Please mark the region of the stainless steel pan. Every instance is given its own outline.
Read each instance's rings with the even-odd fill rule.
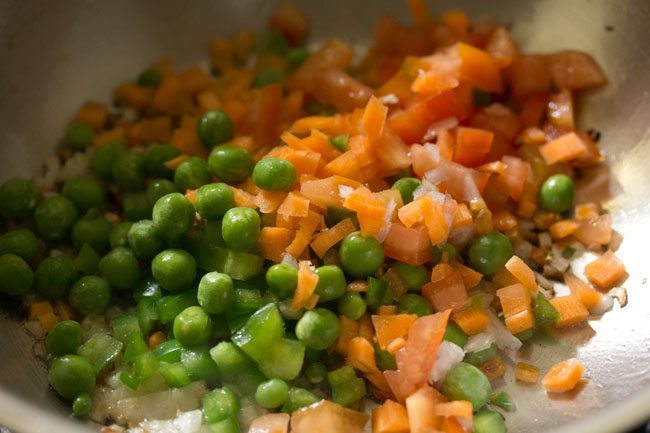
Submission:
[[[601,145],[609,161],[620,192],[610,203],[616,227],[626,238],[619,253],[628,267],[629,304],[584,327],[567,331],[565,343],[534,348],[530,357],[543,368],[569,354],[577,356],[587,364],[589,381],[575,396],[548,399],[539,386],[510,385],[519,409],[507,419],[512,432],[556,431],[601,433],[621,431],[650,416],[650,290],[645,283],[650,271],[649,248],[650,200],[650,3],[646,0],[543,0],[437,1],[431,6],[439,11],[452,7],[468,10],[473,18],[487,17],[510,25],[525,50],[542,52],[572,47],[592,53],[604,68],[610,81],[606,88],[585,96],[579,125],[602,130]],[[0,0],[0,178],[34,174],[42,161],[53,151],[71,114],[85,99],[108,99],[113,85],[130,78],[150,62],[169,54],[179,66],[206,59],[206,40],[217,35],[230,35],[243,26],[262,27],[277,2],[264,0],[114,1],[64,0],[56,2]],[[97,426],[70,420],[68,408],[47,388],[45,369],[31,355],[32,342],[22,327],[14,305],[7,304],[0,311],[0,423],[23,433],[97,431]],[[313,17],[313,36],[316,41],[338,35],[361,45],[369,37],[378,16],[386,11],[407,19],[406,1],[390,0],[356,1],[336,0],[325,1],[305,0],[297,2]],[[505,378],[506,385],[514,382],[510,372]]]

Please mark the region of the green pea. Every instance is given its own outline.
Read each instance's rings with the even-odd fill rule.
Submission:
[[[297,47],[290,50],[287,54],[287,60],[292,69],[296,69],[302,65],[306,59],[310,56],[310,52],[305,48],[301,47]]]
[[[134,289],[140,280],[140,266],[136,257],[131,249],[123,247],[117,247],[102,258],[99,264],[99,269],[100,273],[109,283],[112,288],[119,290]]]
[[[397,309],[398,313],[403,314],[415,314],[420,317],[428,315],[433,314],[433,309],[429,301],[423,297],[419,295],[415,294],[404,294],[399,300],[397,305]]]
[[[280,31],[273,29],[255,35],[255,49],[258,55],[272,55],[283,56],[287,53],[288,47],[287,42],[284,36]]]
[[[215,147],[210,154],[208,160],[208,167],[211,174],[228,183],[239,183],[243,182],[252,174],[255,163],[253,159],[249,153],[243,149],[233,147],[229,145],[221,145]]]
[[[211,425],[231,417],[236,417],[240,410],[240,404],[239,399],[235,393],[228,387],[224,387],[220,388],[217,388],[204,395],[202,401],[202,405],[204,422]]]
[[[276,264],[270,267],[267,271],[265,278],[270,290],[280,298],[283,299],[287,299],[292,297],[297,286],[298,270],[289,264],[282,263],[280,264]]]
[[[451,400],[466,400],[472,403],[474,410],[478,410],[486,404],[492,392],[492,388],[490,382],[483,372],[473,365],[462,362],[452,368],[448,373],[442,385],[442,393]]]
[[[343,134],[331,137],[330,140],[331,145],[341,152],[343,153],[347,151],[348,150],[349,138],[349,134],[345,133],[346,134]]]
[[[498,349],[496,344],[492,343],[488,348],[479,351],[466,353],[464,360],[464,362],[477,366],[480,366],[482,363],[495,358],[498,354]]]
[[[507,433],[507,428],[503,416],[498,412],[485,409],[480,411],[473,416],[473,426],[472,433]]]
[[[234,416],[229,416],[229,417],[217,422],[210,424],[209,428],[211,433],[241,433],[242,431],[239,425],[238,417]]]
[[[208,165],[205,159],[197,157],[191,157],[184,161],[176,168],[174,176],[174,182],[177,188],[181,191],[185,191],[189,189],[196,189],[210,181],[211,176],[208,170]]]
[[[32,286],[34,278],[33,272],[27,263],[19,256],[12,254],[4,254],[0,256],[0,274],[2,277],[0,280],[0,292],[12,296],[16,296],[23,295]]]
[[[109,243],[111,248],[124,247],[129,247],[128,238],[128,233],[130,229],[133,224],[132,222],[123,222],[113,227],[109,235]]]
[[[104,250],[109,243],[109,236],[112,229],[111,223],[103,216],[101,212],[94,208],[89,210],[83,217],[76,221],[71,230],[71,240],[76,249],[80,249],[84,244],[88,244],[94,249],[98,251]]]
[[[79,176],[65,182],[62,190],[62,194],[73,202],[82,213],[92,208],[100,208],[103,206],[105,198],[105,193],[101,183],[92,177],[88,176]]]
[[[282,379],[273,378],[258,385],[255,395],[255,401],[261,406],[268,409],[278,408],[284,404],[288,398],[289,388],[288,384]]]
[[[25,179],[14,178],[4,182],[0,188],[0,215],[8,219],[21,220],[31,216],[39,203],[40,197],[32,182]]]
[[[511,243],[505,235],[497,231],[493,231],[482,235],[473,242],[469,250],[468,256],[470,265],[479,272],[485,275],[491,275],[504,265],[510,258],[513,254]]]
[[[327,376],[327,369],[326,365],[322,362],[314,362],[310,364],[305,368],[305,375],[310,382],[314,384],[318,384],[323,382]]]
[[[57,323],[47,335],[45,341],[45,346],[47,353],[55,356],[59,356],[76,353],[77,349],[83,342],[83,332],[81,326],[78,322],[71,320],[64,320]]]
[[[83,275],[91,275],[97,273],[99,265],[100,259],[99,255],[94,251],[94,249],[87,244],[84,244],[73,261],[76,270]]]
[[[420,291],[421,287],[429,281],[429,274],[427,268],[423,266],[412,265],[401,262],[397,262],[392,266],[397,272],[406,285],[409,291]]]
[[[38,253],[39,245],[38,240],[32,231],[27,229],[14,229],[0,236],[0,255],[9,253],[14,254],[20,257],[28,263],[32,262]]]
[[[35,273],[35,287],[37,292],[43,297],[47,299],[56,299],[67,295],[70,289],[77,279],[77,270],[72,259],[65,255],[46,257],[39,265]]]
[[[180,150],[168,144],[155,144],[150,148],[145,157],[144,162],[144,169],[146,174],[152,177],[170,179],[174,176],[174,171],[165,165],[165,163],[181,155]]]
[[[79,216],[78,210],[72,201],[65,197],[60,195],[56,195],[47,198],[37,206],[34,216],[34,219],[37,230],[43,238],[50,240],[58,240],[63,239]]]
[[[137,192],[135,193],[125,193],[122,203],[122,208],[125,219],[129,221],[138,221],[144,219],[150,219],[152,216],[152,204],[148,199],[146,192]]]
[[[185,346],[194,346],[207,343],[211,336],[212,326],[210,316],[199,306],[191,306],[182,311],[174,320],[173,326],[174,336],[179,342]]]
[[[227,312],[232,305],[235,299],[235,293],[232,279],[226,274],[220,273],[215,271],[205,274],[200,281],[198,291],[197,298],[200,306],[206,311],[211,314],[221,314]]]
[[[285,73],[281,70],[277,68],[273,67],[266,67],[258,72],[254,80],[253,85],[254,87],[259,88],[278,83],[282,83],[286,78]]]
[[[197,211],[205,221],[213,221],[221,219],[228,210],[236,206],[232,189],[226,183],[211,183],[201,186],[196,192],[194,204]]]
[[[194,259],[190,254],[183,250],[177,249],[168,249],[161,252],[155,256],[151,264],[151,268],[153,276],[158,283],[165,289],[171,292],[180,292],[190,288],[196,276],[196,263]]]
[[[75,311],[83,315],[99,314],[103,313],[108,306],[111,296],[111,291],[109,283],[104,278],[90,275],[81,278],[73,285],[68,295],[68,299],[71,306]]]
[[[575,188],[573,180],[568,176],[564,174],[557,174],[551,176],[545,180],[540,189],[539,198],[540,204],[542,208],[553,212],[565,212],[571,208],[575,195]]]
[[[190,201],[182,194],[178,193],[171,193],[160,198],[155,204],[153,208],[153,215],[152,219],[157,232],[164,239],[168,241],[175,241],[181,238],[187,232],[194,222],[195,218],[195,212],[194,207]]]
[[[160,70],[153,67],[149,67],[141,72],[138,77],[136,82],[138,86],[145,87],[157,87],[160,83],[162,79],[162,74]]]
[[[128,233],[128,243],[130,248],[137,257],[143,260],[150,260],[163,249],[163,241],[156,232],[153,222],[150,220],[142,220],[132,225]]]
[[[92,407],[92,401],[90,395],[87,393],[82,393],[76,397],[73,401],[72,408],[73,416],[81,418],[85,417],[89,414]]]
[[[111,173],[113,180],[119,189],[128,192],[135,192],[145,190],[144,156],[140,153],[135,151],[127,151],[119,155],[112,166]]]
[[[54,359],[49,367],[48,379],[50,384],[58,394],[67,399],[72,400],[84,393],[88,394],[92,392],[95,386],[95,372],[93,367],[89,361],[78,355],[70,354]]]
[[[317,285],[314,292],[319,295],[319,301],[325,302],[338,299],[346,293],[346,281],[345,276],[341,268],[335,265],[325,265],[316,269],[315,273],[319,277]]]
[[[76,150],[84,150],[92,145],[95,137],[95,132],[91,126],[83,123],[75,122],[68,127],[63,138],[64,143],[70,146]]]
[[[228,114],[223,111],[214,109],[216,110],[210,110],[202,114],[197,121],[197,133],[200,140],[205,147],[209,148],[223,143],[233,138],[234,131],[234,127]]]
[[[402,198],[403,203],[406,204],[412,202],[414,198],[412,193],[421,185],[421,181],[419,179],[411,177],[404,177],[399,179],[392,185],[392,189],[395,189],[399,191]]]
[[[256,186],[264,190],[273,191],[290,191],[296,181],[297,176],[296,171],[292,163],[283,159],[271,157],[267,157],[260,160],[253,169],[252,178]]]
[[[248,251],[257,245],[261,229],[261,221],[258,213],[253,209],[242,207],[235,207],[227,211],[224,215],[222,223],[222,235],[224,240],[229,248],[235,251]]]
[[[447,324],[443,338],[445,340],[453,343],[457,345],[462,348],[464,348],[468,340],[468,336],[458,325],[453,322],[449,321]]]
[[[352,292],[348,292],[343,295],[338,301],[338,310],[340,314],[342,314],[352,320],[358,320],[365,313],[367,306],[365,301],[359,293]]]
[[[98,146],[93,155],[90,163],[93,173],[102,179],[107,180],[112,179],[112,168],[119,156],[126,152],[123,142],[116,140],[112,140]]]
[[[340,333],[340,325],[337,316],[329,310],[324,308],[315,308],[317,309],[307,311],[297,323],[295,330],[297,338],[309,347],[318,350],[324,350],[331,346],[337,339]]]
[[[157,201],[157,200],[166,195],[172,193],[179,192],[175,184],[171,181],[167,179],[156,179],[150,183],[148,187],[146,192],[147,200],[152,207]]]
[[[373,237],[364,237],[358,232],[353,232],[345,237],[339,250],[339,257],[342,266],[346,273],[352,277],[357,278],[361,278],[370,276],[376,273],[382,266],[384,262],[384,253],[383,248],[379,242]]]

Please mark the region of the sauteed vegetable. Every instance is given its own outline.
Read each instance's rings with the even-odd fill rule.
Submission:
[[[3,230],[0,242],[0,293],[24,300],[28,313],[27,328],[37,336],[53,390],[72,405],[73,415],[131,428],[146,419],[171,419],[180,411],[201,410],[205,432],[252,432],[361,432],[368,421],[374,433],[464,432],[495,433],[507,431],[501,411],[514,411],[516,404],[500,389],[505,370],[516,364],[517,383],[542,383],[548,393],[574,390],[586,370],[578,359],[561,360],[548,371],[518,360],[519,348],[560,327],[581,325],[612,307],[607,291],[621,282],[626,269],[615,253],[619,241],[606,210],[577,193],[583,170],[604,162],[593,135],[576,128],[574,108],[578,92],[606,84],[602,70],[588,54],[577,51],[524,54],[506,28],[484,22],[471,22],[463,12],[452,10],[434,19],[420,0],[409,0],[415,23],[406,26],[385,15],[379,21],[372,46],[358,62],[349,44],[334,38],[313,49],[306,44],[310,18],[288,3],[273,15],[267,32],[244,30],[233,37],[210,40],[211,72],[197,66],[174,70],[168,58],[157,62],[115,89],[113,103],[85,102],[65,131],[58,155],[48,160],[46,172],[33,180],[11,179],[0,186],[0,212]],[[570,260],[585,253],[599,256],[581,273]]]

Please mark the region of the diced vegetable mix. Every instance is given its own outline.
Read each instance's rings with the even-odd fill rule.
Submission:
[[[464,12],[450,11],[434,21],[421,0],[412,0],[413,25],[404,25],[387,16],[378,22],[373,48],[354,66],[352,48],[340,40],[331,40],[312,53],[304,46],[309,17],[287,3],[273,15],[270,32],[211,40],[210,53],[214,77],[196,66],[175,72],[168,60],[159,61],[114,91],[115,109],[93,101],[82,106],[61,140],[68,154],[94,149],[86,174],[65,180],[60,189],[22,179],[10,179],[0,186],[0,213],[5,230],[0,239],[0,293],[30,298],[29,320],[45,329],[51,387],[71,404],[74,416],[129,421],[96,402],[115,384],[108,379],[116,372],[123,398],[143,398],[165,389],[188,389],[200,381],[203,419],[216,432],[239,432],[244,400],[270,411],[252,424],[261,431],[310,432],[325,422],[330,432],[360,432],[368,419],[361,411],[369,394],[383,403],[372,411],[372,432],[468,431],[493,433],[507,430],[502,416],[485,405],[512,411],[515,405],[506,392],[493,393],[491,382],[506,372],[499,350],[516,350],[537,331],[585,322],[604,300],[603,292],[620,282],[626,267],[608,247],[613,238],[610,218],[597,203],[575,203],[575,183],[580,168],[601,163],[602,157],[591,136],[575,128],[573,99],[579,91],[605,84],[605,76],[590,55],[572,50],[537,56],[522,53],[506,28],[487,24],[471,26]],[[548,393],[574,389],[586,368],[574,358],[556,364],[541,380]],[[586,248],[603,254],[585,268],[585,275],[598,289],[571,272],[570,259]],[[537,383],[540,368],[519,362],[514,375],[522,383]],[[555,297],[554,283],[567,283],[571,295]]]

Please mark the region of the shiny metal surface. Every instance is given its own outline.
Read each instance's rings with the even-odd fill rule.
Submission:
[[[583,98],[580,126],[598,128],[603,134],[601,142],[616,180],[618,194],[609,204],[617,228],[626,238],[619,252],[629,271],[628,287],[630,303],[623,309],[618,308],[586,326],[562,332],[561,341],[543,340],[526,355],[544,370],[565,356],[576,356],[586,363],[588,380],[575,394],[548,399],[539,386],[515,385],[511,370],[501,384],[513,394],[519,409],[507,417],[511,432],[538,432],[549,431],[602,433],[620,431],[650,417],[650,294],[645,282],[650,273],[646,253],[650,238],[648,226],[650,210],[650,1],[560,0],[438,1],[431,5],[438,11],[454,6],[469,11],[472,18],[485,17],[509,24],[525,50],[542,52],[572,47],[592,53],[604,68],[610,81],[608,86]],[[1,0],[0,6],[0,178],[34,173],[43,159],[53,150],[64,125],[79,104],[88,98],[108,99],[111,88],[162,55],[170,55],[179,66],[207,59],[206,41],[213,36],[231,34],[244,25],[261,27],[276,2],[261,0],[222,1],[116,0],[109,2],[70,0],[54,2]],[[31,340],[19,323],[19,306],[2,300],[0,323],[0,423],[23,433],[50,431],[97,431],[97,427],[68,419],[68,410],[47,387],[44,368],[32,356]],[[313,16],[313,35],[316,40],[339,35],[361,45],[371,34],[376,19],[383,11],[407,18],[405,2],[393,0],[356,1],[332,1],[301,0],[300,4]]]

